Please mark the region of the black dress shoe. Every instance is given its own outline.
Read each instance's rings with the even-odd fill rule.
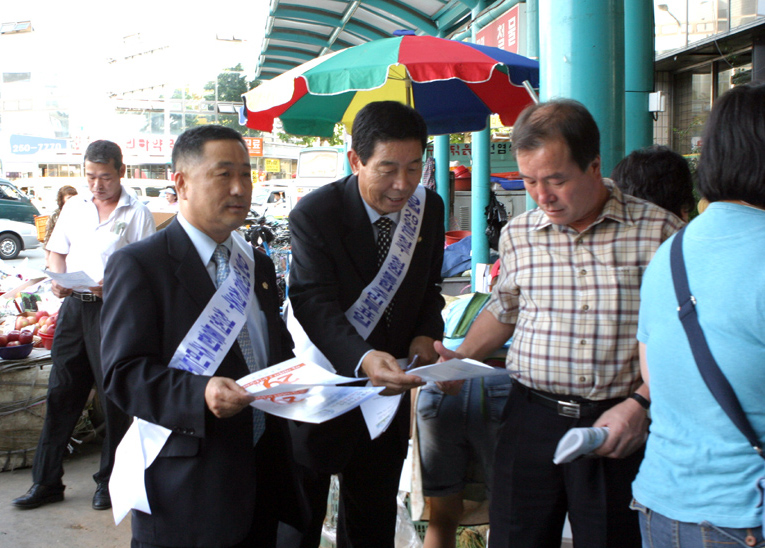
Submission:
[[[64,500],[64,492],[65,486],[61,484],[54,486],[47,486],[39,484],[34,484],[25,495],[17,498],[12,501],[13,505],[21,509],[33,509],[48,503],[59,502]]]
[[[112,507],[107,480],[102,482],[99,482],[92,501],[92,508],[95,510],[106,510]]]

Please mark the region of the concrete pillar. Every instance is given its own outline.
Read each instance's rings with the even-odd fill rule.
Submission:
[[[450,177],[449,162],[450,158],[449,135],[438,135],[434,137],[434,150],[436,186],[437,191],[444,203],[445,212],[444,213],[444,220],[445,230],[449,230],[449,220],[451,215],[450,192]]]
[[[625,54],[625,154],[653,144],[653,117],[648,111],[648,94],[654,91],[654,15],[653,6],[643,0],[624,0]]]
[[[526,41],[527,49],[526,56],[533,59],[539,60],[539,0],[527,0],[526,13],[526,25],[527,37]],[[527,192],[526,195],[526,210],[534,209],[538,206]],[[541,77],[540,79],[540,90],[542,85]]]
[[[471,139],[472,143],[471,212],[471,225],[472,245],[471,268],[472,273],[471,284],[472,290],[475,291],[477,264],[482,263],[487,263],[489,259],[489,250],[488,239],[485,233],[487,225],[485,209],[489,201],[490,179],[490,138],[489,121],[487,118],[487,129],[472,133]],[[485,0],[480,0],[473,9],[472,16],[473,24],[471,28],[472,32],[472,42],[476,42],[477,34],[480,29],[477,20],[486,3]]]
[[[624,155],[624,0],[583,0],[575,2],[562,2],[554,0],[539,0],[539,29],[556,29],[552,32],[540,33],[540,99],[544,101],[555,98],[571,98],[579,101],[587,107],[597,122],[601,136],[601,156],[604,176],[608,174]]]

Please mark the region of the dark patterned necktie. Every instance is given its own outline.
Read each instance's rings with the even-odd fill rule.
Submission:
[[[392,230],[394,223],[390,218],[385,217],[380,217],[374,224],[378,227],[377,246],[377,262],[378,270],[384,261],[389,251],[392,239]],[[391,299],[390,303],[386,309],[384,315],[387,326],[390,326],[391,314],[395,299]]]
[[[212,259],[216,265],[216,288],[220,286],[226,279],[230,273],[229,260],[229,250],[222,244],[216,247]],[[237,340],[250,372],[254,372],[260,369],[249,336],[246,325],[245,325],[237,336]],[[253,408],[253,444],[256,444],[262,435],[265,429],[265,417],[263,411]]]

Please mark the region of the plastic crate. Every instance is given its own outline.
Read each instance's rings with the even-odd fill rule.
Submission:
[[[414,521],[413,524],[418,535],[420,540],[424,541],[428,526],[428,521]]]
[[[38,241],[43,242],[45,238],[45,236],[47,225],[49,219],[49,215],[42,215],[38,216],[35,216],[35,226],[37,230],[37,237]]]

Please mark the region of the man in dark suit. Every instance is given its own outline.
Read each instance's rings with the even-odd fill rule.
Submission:
[[[105,274],[102,347],[106,392],[126,413],[172,431],[158,456],[145,471],[146,492],[151,514],[132,510],[133,547],[164,546],[268,546],[274,543],[279,496],[291,485],[281,473],[283,466],[290,461],[287,426],[269,415],[261,438],[253,427],[260,419],[249,405],[253,398],[234,381],[253,370],[291,358],[292,341],[279,315],[274,266],[266,256],[238,242],[244,240],[232,231],[243,223],[249,210],[252,186],[249,156],[244,140],[235,130],[220,126],[200,126],[184,132],[175,143],[172,160],[180,206],[179,217],[165,229],[136,246],[129,246],[114,255]],[[240,257],[247,253],[254,262],[253,291],[238,338],[227,351],[224,343],[217,370],[210,376],[175,368],[173,357],[210,300],[215,298],[216,286],[225,287],[226,271],[221,272],[227,253]],[[229,268],[233,274],[237,265],[232,262]]]
[[[359,409],[319,425],[290,423],[295,457],[301,466],[303,495],[311,508],[311,524],[300,546],[311,548],[318,546],[331,474],[340,475],[338,547],[392,547],[395,532],[396,500],[401,469],[406,455],[410,424],[409,389],[422,384],[420,378],[403,372],[396,359],[406,358],[410,363],[416,354],[420,365],[436,362],[433,342],[443,335],[441,312],[444,304],[440,289],[444,241],[443,203],[436,193],[419,186],[428,131],[424,121],[417,111],[396,102],[370,103],[359,112],[353,125],[353,148],[347,153],[354,174],[311,192],[299,202],[290,215],[293,258],[289,277],[289,294],[292,313],[316,348],[342,376],[369,378],[375,386],[386,386],[385,395],[404,394],[393,424],[373,441]],[[414,225],[419,225],[408,267],[397,290],[369,335],[363,336],[346,313],[381,272],[389,272],[390,263],[378,264],[379,236],[386,230],[375,223],[381,216],[393,222],[392,250],[399,245],[397,227],[408,224],[414,216],[407,203],[420,195],[422,199]]]

